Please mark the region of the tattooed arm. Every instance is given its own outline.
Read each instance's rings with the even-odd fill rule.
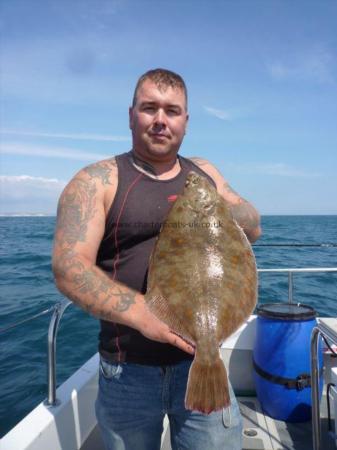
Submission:
[[[100,319],[121,323],[137,329],[148,338],[163,342],[167,342],[177,346],[185,351],[192,352],[191,346],[174,334],[146,308],[143,295],[124,285],[112,279],[96,265],[96,259],[99,246],[104,234],[106,214],[108,209],[107,196],[112,203],[117,187],[117,169],[113,160],[106,160],[88,167],[79,172],[66,187],[61,196],[59,201],[53,253],[53,270],[56,284],[61,292],[89,313]]]
[[[194,157],[190,159],[210,176],[216,184],[219,193],[229,204],[233,217],[243,229],[247,237],[251,243],[255,242],[261,235],[260,218],[259,214],[255,208],[246,200],[242,198],[239,194],[235,192],[215,167],[206,160]]]

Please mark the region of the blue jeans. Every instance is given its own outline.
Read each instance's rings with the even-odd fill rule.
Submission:
[[[169,417],[172,450],[242,450],[242,421],[238,405],[231,387],[231,406],[223,410],[206,415],[198,412],[185,410],[184,401],[190,361],[184,361],[175,365],[162,367],[141,365],[130,363],[109,363],[101,359],[100,367],[98,396],[96,402],[96,414],[99,427],[107,450],[160,450],[161,436],[163,429],[163,419],[166,413]]]

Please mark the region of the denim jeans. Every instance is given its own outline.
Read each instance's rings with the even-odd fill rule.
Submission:
[[[96,402],[96,415],[106,449],[111,450],[160,450],[164,416],[167,414],[169,419],[172,450],[242,450],[242,421],[238,405],[231,387],[230,386],[231,406],[223,410],[206,415],[198,412],[185,410],[184,400],[189,369],[191,362],[186,361],[170,366],[148,366],[130,363],[109,363],[101,359],[100,367],[98,396]]]

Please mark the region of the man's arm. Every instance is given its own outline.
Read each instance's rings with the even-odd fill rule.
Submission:
[[[96,265],[96,260],[98,249],[104,234],[106,215],[104,205],[105,191],[109,188],[115,191],[117,186],[112,185],[117,182],[117,170],[111,161],[102,161],[83,170],[76,175],[66,187],[61,196],[59,201],[53,253],[53,269],[56,285],[62,293],[88,312],[98,318],[127,325],[138,330],[148,338],[162,342],[167,342],[180,348],[185,351],[192,353],[194,349],[182,339],[171,332],[168,326],[157,319],[146,307],[143,295],[112,279]]]
[[[233,217],[242,228],[251,243],[255,242],[261,236],[260,216],[256,209],[246,200],[233,190],[217,169],[210,163],[204,159],[194,157],[190,159],[209,175],[215,182],[219,193],[226,201],[230,206]]]

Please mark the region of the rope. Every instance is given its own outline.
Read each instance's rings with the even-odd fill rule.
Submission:
[[[52,306],[52,307],[46,310],[40,312],[32,316],[12,324],[4,328],[0,329],[0,333],[2,333],[14,328],[22,324],[33,320],[54,310],[56,306]]]
[[[273,244],[253,244],[253,247],[325,247],[323,248],[332,247],[337,247],[337,243],[330,243],[312,244],[292,243],[279,244],[275,244],[271,243]]]

